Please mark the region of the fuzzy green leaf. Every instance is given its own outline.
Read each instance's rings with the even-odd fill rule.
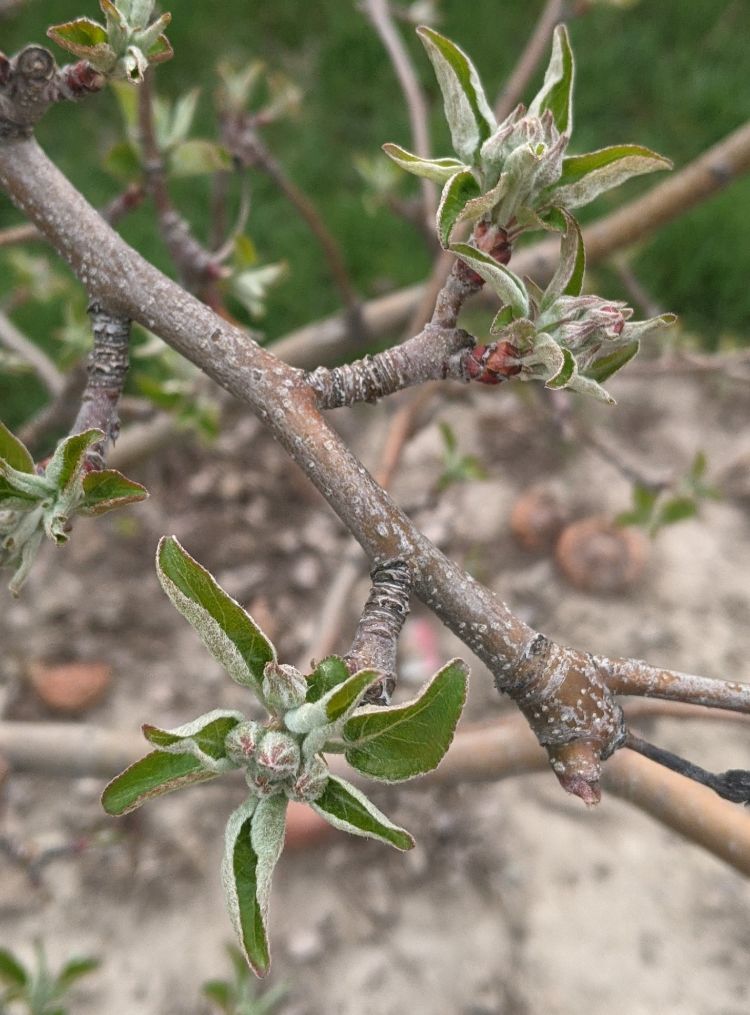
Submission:
[[[90,429],[81,433],[63,439],[58,445],[45,470],[45,478],[57,488],[60,492],[65,493],[80,477],[87,452],[91,446],[104,440],[104,433],[98,429]]]
[[[436,217],[438,237],[442,246],[445,250],[450,242],[450,237],[455,225],[460,218],[467,204],[481,195],[480,188],[474,176],[470,170],[464,170],[457,173],[448,180],[443,189]]]
[[[197,631],[209,651],[226,669],[233,680],[254,690],[261,702],[263,671],[266,663],[277,658],[272,644],[242,607],[221,588],[210,573],[200,565],[184,550],[175,537],[163,537],[159,543],[156,560],[158,577],[165,591],[175,606]]]
[[[469,168],[458,160],[451,158],[424,159],[395,144],[387,143],[382,146],[383,150],[397,165],[411,174],[443,184],[458,172]]]
[[[88,515],[96,515],[148,498],[148,493],[143,486],[127,478],[115,469],[88,473],[83,480],[84,497],[78,510],[83,514]]]
[[[528,295],[522,280],[510,270],[490,256],[465,243],[451,244],[449,249],[458,256],[483,279],[487,282],[503,302],[511,307],[516,318],[528,317],[529,311]]]
[[[563,362],[558,372],[546,381],[545,387],[549,389],[562,389],[568,386],[570,382],[576,373],[577,367],[576,361],[571,351],[566,348],[562,348]]]
[[[540,309],[544,311],[553,304],[560,295],[579,296],[582,290],[586,261],[584,244],[580,228],[576,220],[566,212],[562,212],[566,221],[566,230],[561,240],[560,259],[554,275],[543,295]]]
[[[171,754],[189,754],[201,761],[206,767],[221,770],[237,767],[227,757],[225,741],[229,732],[245,718],[241,712],[230,710],[214,710],[190,722],[172,730],[166,730],[147,724],[142,727],[145,738],[154,746]]]
[[[187,786],[213,778],[218,774],[205,768],[197,758],[187,754],[172,754],[161,751],[154,751],[132,765],[108,784],[102,795],[102,806],[107,813],[118,816],[126,814],[140,806],[148,800]]]
[[[635,340],[596,360],[585,370],[585,376],[594,380],[599,383],[603,383],[629,362],[638,353],[640,345],[639,340]]]
[[[256,975],[264,977],[270,968],[270,952],[267,934],[267,920],[272,873],[283,848],[287,800],[282,796],[275,796],[258,801],[252,796],[232,814],[226,827],[222,877],[229,913],[244,955]]]
[[[566,26],[560,24],[555,28],[551,56],[542,87],[530,104],[529,115],[540,117],[547,109],[551,111],[556,125],[560,133],[571,134],[573,123],[573,95],[575,71],[574,58]]]
[[[35,470],[33,458],[24,444],[0,421],[0,457],[17,471],[33,474]]]
[[[297,733],[307,733],[318,727],[323,727],[343,718],[357,707],[364,693],[381,675],[378,670],[366,669],[357,672],[342,683],[335,686],[314,703],[307,702],[299,707],[288,711],[285,716],[285,724],[290,731]]]
[[[49,27],[46,34],[51,39],[63,48],[77,56],[85,58],[89,53],[91,49],[108,44],[108,35],[106,29],[100,24],[88,18],[82,17],[69,22]]]
[[[405,780],[432,770],[438,765],[452,741],[457,723],[465,702],[468,667],[457,658],[444,666],[431,680],[417,698],[405,705],[369,709],[350,718],[344,727],[343,734],[347,747],[345,757],[352,766],[370,777],[389,782]]]
[[[377,839],[404,851],[412,848],[415,844],[411,835],[404,829],[394,824],[361,792],[343,779],[331,775],[324,791],[310,806],[322,817],[336,828],[359,836]]]
[[[168,61],[174,56],[174,52],[170,42],[165,35],[162,34],[151,44],[146,53],[148,60],[151,64],[156,64]]]
[[[308,678],[308,688],[305,701],[313,703],[318,701],[321,697],[340,684],[349,679],[350,673],[343,659],[337,656],[329,656],[318,663],[314,671]]]
[[[620,145],[602,149],[582,155],[564,158],[561,178],[550,191],[554,204],[570,209],[587,204],[604,192],[617,186],[634,176],[673,168],[671,161],[647,148],[636,145]]]
[[[454,150],[463,161],[470,164],[476,163],[480,146],[493,132],[496,125],[494,116],[486,98],[478,73],[467,55],[451,41],[433,29],[425,26],[419,26],[417,32],[432,63],[443,97],[446,117],[451,134]]]

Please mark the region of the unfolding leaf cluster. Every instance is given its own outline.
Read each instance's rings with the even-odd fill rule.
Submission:
[[[309,675],[278,662],[275,648],[255,622],[172,537],[161,540],[157,554],[157,573],[167,596],[198,632],[207,649],[237,683],[251,690],[267,714],[263,720],[249,719],[238,711],[214,710],[174,730],[143,726],[145,737],[157,749],[122,773],[106,788],[102,800],[107,813],[119,815],[131,811],[150,798],[239,769],[243,770],[249,796],[228,819],[222,877],[230,914],[244,955],[258,976],[269,968],[267,918],[272,874],[283,846],[288,801],[304,802],[334,827],[406,850],[415,844],[410,834],[387,818],[356,786],[329,771],[325,752],[341,753],[355,770],[378,781],[399,782],[422,774],[437,766],[450,744],[465,699],[467,670],[457,659],[440,669],[415,700],[391,707],[360,706],[365,692],[384,677],[378,669],[363,669],[351,674],[342,658],[332,656],[322,660]]]

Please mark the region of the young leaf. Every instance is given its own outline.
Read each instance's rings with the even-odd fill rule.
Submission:
[[[141,806],[145,801],[181,788],[216,777],[217,772],[206,769],[197,758],[187,754],[172,754],[161,751],[155,751],[136,762],[110,782],[102,794],[102,806],[109,815],[121,816]]]
[[[232,166],[231,158],[226,150],[218,144],[206,139],[193,138],[180,143],[174,148],[169,157],[169,172],[175,177],[184,177],[209,174],[220,171],[229,171]]]
[[[71,485],[79,476],[88,449],[93,445],[106,439],[103,431],[96,429],[90,429],[84,432],[63,439],[58,445],[45,471],[45,478],[55,486],[60,492],[65,493]]]
[[[25,445],[6,428],[0,420],[0,457],[17,471],[33,474],[35,470],[33,458]]]
[[[463,170],[452,176],[444,186],[436,218],[438,237],[443,248],[448,247],[454,226],[461,216],[467,204],[480,196],[480,188],[474,176],[470,170]]]
[[[578,296],[581,292],[585,270],[585,250],[581,231],[575,219],[566,212],[563,212],[566,222],[566,230],[561,240],[560,258],[558,266],[552,279],[544,292],[540,308],[543,311],[549,308],[560,295]]]
[[[529,312],[529,301],[523,282],[509,269],[490,256],[465,243],[455,243],[448,248],[454,253],[488,283],[504,304],[510,305],[516,318],[527,317]]]
[[[231,678],[241,685],[251,687],[262,702],[263,669],[268,661],[276,660],[276,653],[272,644],[242,607],[221,588],[210,573],[200,565],[184,550],[175,537],[162,537],[157,550],[157,573],[163,588],[175,606],[197,631],[209,651],[227,670]]]
[[[378,670],[360,670],[341,684],[334,687],[314,703],[307,702],[296,709],[288,711],[284,718],[285,724],[290,731],[297,733],[307,733],[318,727],[323,727],[343,718],[357,707],[364,693],[381,675]]]
[[[407,704],[367,710],[350,718],[344,726],[343,734],[347,747],[345,754],[347,760],[352,766],[370,777],[389,782],[405,780],[429,771],[437,766],[451,743],[465,700],[468,669],[460,659],[449,662],[435,675],[417,698]]]
[[[370,802],[368,798],[352,785],[340,778],[331,776],[323,793],[310,806],[322,817],[336,828],[363,837],[373,838],[391,845],[400,850],[406,851],[415,845],[413,838],[406,830],[394,824]]]
[[[83,480],[83,489],[84,497],[78,510],[84,515],[96,515],[148,498],[148,493],[143,486],[127,478],[115,469],[88,473]]]
[[[79,979],[95,971],[100,965],[100,960],[93,957],[82,957],[84,958],[73,959],[69,961],[64,965],[57,978],[58,985],[62,990],[66,990],[75,982]]]
[[[620,145],[606,148],[582,155],[566,157],[563,161],[563,170],[559,181],[550,192],[555,204],[570,209],[586,205],[602,193],[619,185],[634,176],[673,168],[671,161],[647,148],[636,145]]]
[[[542,87],[531,103],[529,109],[529,116],[541,117],[547,109],[551,110],[556,125],[560,133],[572,134],[573,114],[572,107],[575,70],[574,59],[567,30],[562,23],[555,28],[551,56]]]
[[[314,671],[308,678],[308,689],[306,697],[306,702],[316,702],[325,694],[333,688],[350,678],[349,670],[341,657],[335,656],[329,656],[318,663]]]
[[[486,98],[478,73],[466,54],[451,41],[429,27],[421,26],[416,30],[431,61],[443,96],[446,117],[451,134],[454,149],[462,161],[471,164],[476,163],[480,146],[493,132],[496,125],[494,116]]]
[[[228,733],[245,718],[241,712],[226,710],[214,710],[190,722],[172,730],[164,730],[148,724],[143,726],[143,733],[147,740],[156,747],[170,754],[188,754],[198,759],[205,767],[221,771],[236,767],[234,762],[228,759],[225,743]]]
[[[598,358],[584,371],[586,377],[590,378],[600,383],[604,382],[629,362],[639,352],[640,343],[637,339],[606,355]]]
[[[47,28],[47,36],[63,48],[80,58],[88,58],[94,49],[107,46],[108,36],[104,27],[98,23],[88,18],[82,17],[66,23]]]
[[[260,977],[265,976],[270,967],[270,953],[267,936],[267,919],[272,873],[283,847],[287,800],[282,796],[275,796],[258,801],[252,796],[232,814],[226,827],[224,856],[222,864],[222,879],[230,915],[244,955],[254,972]]]
[[[26,985],[28,978],[26,971],[10,952],[6,949],[0,948],[0,981],[10,986],[18,987],[22,987]]]
[[[679,496],[670,499],[663,504],[658,514],[657,525],[660,526],[672,524],[696,516],[699,507],[693,498],[685,496]]]
[[[387,143],[382,146],[384,152],[401,168],[414,175],[432,180],[442,185],[458,172],[470,168],[454,158],[423,159],[395,144]]]
[[[572,353],[566,348],[562,348],[563,362],[558,372],[546,381],[545,387],[549,389],[562,389],[568,386],[570,382],[577,373],[577,366],[576,361]]]

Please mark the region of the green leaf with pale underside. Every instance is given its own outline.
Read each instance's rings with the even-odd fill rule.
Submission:
[[[581,293],[585,271],[585,250],[581,231],[575,219],[565,211],[561,211],[566,220],[566,230],[561,240],[560,259],[554,275],[543,295],[540,308],[543,311],[550,307],[561,295],[577,296]]]
[[[316,702],[325,694],[332,689],[347,680],[351,676],[343,658],[336,656],[329,656],[319,662],[312,673],[308,678],[308,688],[306,696],[306,702]]]
[[[45,470],[45,478],[53,484],[60,492],[65,492],[79,477],[87,451],[93,445],[104,440],[104,432],[98,429],[90,429],[83,432],[63,439],[57,446],[54,453]]]
[[[136,762],[108,784],[102,796],[102,806],[107,813],[118,816],[126,814],[140,806],[148,800],[187,786],[213,778],[218,774],[206,769],[197,758],[187,754],[172,754],[161,751],[155,751]]]
[[[227,734],[239,723],[246,719],[242,713],[232,710],[213,710],[186,724],[171,730],[166,730],[147,724],[143,726],[143,733],[147,740],[157,748],[173,754],[189,754],[201,761],[204,766],[221,772],[236,767],[235,763],[227,758],[225,742]]]
[[[474,176],[470,170],[465,170],[457,173],[448,180],[443,189],[436,217],[438,237],[442,246],[445,250],[450,242],[450,237],[454,227],[461,217],[467,204],[480,196],[481,190]]]
[[[376,839],[403,851],[413,848],[415,843],[412,837],[407,831],[391,822],[364,794],[343,779],[331,776],[322,795],[309,805],[322,817],[336,828],[359,836]]]
[[[411,174],[443,184],[458,172],[469,168],[458,160],[452,158],[424,159],[395,144],[387,143],[382,146],[383,150],[397,165]]]
[[[78,510],[85,515],[97,515],[145,499],[149,495],[144,487],[124,476],[115,469],[88,473],[83,480],[83,499]]]
[[[460,659],[450,662],[436,674],[416,699],[403,705],[369,709],[351,717],[344,727],[343,734],[347,747],[345,754],[347,761],[355,768],[372,778],[389,782],[405,780],[429,771],[437,766],[450,745],[465,701],[468,669]]]
[[[575,70],[574,59],[567,30],[562,24],[555,27],[551,56],[542,87],[529,106],[528,115],[540,117],[547,109],[551,111],[558,130],[569,135],[572,131],[573,117],[572,107]]]
[[[258,977],[264,977],[270,968],[270,951],[268,942],[267,923],[272,873],[283,848],[287,800],[281,795],[257,801],[252,796],[232,814],[226,827],[224,856],[222,864],[222,879],[229,911],[243,954]]]
[[[365,692],[381,675],[379,671],[370,669],[359,671],[342,683],[335,686],[315,702],[307,702],[295,709],[291,709],[285,714],[284,721],[289,730],[296,733],[307,733],[318,727],[322,727],[340,720],[356,708]]]
[[[528,317],[529,312],[528,294],[521,279],[505,266],[501,264],[489,255],[465,243],[455,243],[448,248],[477,273],[495,292],[503,303],[511,307],[516,318]]]
[[[494,116],[486,98],[478,73],[467,55],[451,41],[433,29],[425,26],[420,26],[417,31],[431,61],[443,96],[445,112],[455,152],[465,163],[476,164],[480,145],[492,134],[496,125]]]
[[[277,658],[272,644],[242,607],[221,588],[211,574],[194,560],[182,547],[175,537],[163,537],[159,544],[156,561],[159,580],[171,601],[196,630],[209,651],[225,668],[233,680],[254,690],[261,702],[263,671],[266,663]]]
[[[582,155],[564,158],[561,178],[550,191],[554,204],[571,209],[587,204],[602,193],[619,185],[631,177],[672,168],[671,161],[645,147],[627,144],[605,148]]]

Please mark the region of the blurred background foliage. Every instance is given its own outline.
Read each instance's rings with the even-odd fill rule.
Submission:
[[[177,57],[157,70],[159,93],[173,99],[196,85],[202,89],[192,134],[199,137],[215,137],[212,103],[216,62],[261,60],[284,73],[303,91],[299,113],[265,128],[262,136],[293,179],[311,195],[343,249],[356,288],[366,298],[423,279],[433,258],[411,226],[380,206],[356,162],[378,160],[380,144],[390,140],[410,146],[409,118],[382,45],[353,0],[276,0],[227,0],[209,5],[174,0],[169,35]],[[624,141],[644,143],[673,158],[677,169],[750,117],[747,48],[750,31],[749,0],[643,0],[623,9],[601,3],[569,24],[579,64],[573,153]],[[678,312],[687,330],[698,335],[706,348],[747,343],[750,330],[747,237],[750,233],[750,178],[744,180],[668,227],[638,250],[632,264],[658,305]],[[316,241],[266,176],[253,171],[251,212],[247,228],[261,264],[284,261],[288,267],[287,281],[271,290],[260,326],[270,340],[338,309],[339,300]],[[121,187],[102,167],[107,152],[125,135],[115,96],[109,91],[78,105],[63,105],[51,111],[37,131],[38,139],[94,205],[104,205]],[[537,0],[441,0],[439,28],[470,52],[492,97],[512,67],[544,3]],[[18,264],[18,249],[0,250],[0,300],[19,325],[59,361],[70,355],[70,337],[85,300],[76,286],[46,300],[20,300],[11,293],[30,283],[28,265]],[[78,16],[99,16],[94,0],[28,0],[0,21],[3,51],[12,53],[28,41],[43,42],[46,26]],[[0,373],[0,403],[4,420],[14,426],[45,400],[44,392],[30,373]],[[210,178],[197,176],[174,181],[173,196],[201,239],[209,236]],[[118,226],[125,238],[168,273],[172,271],[147,203]],[[447,154],[449,146],[432,71],[410,26],[402,28],[433,109],[434,154]],[[583,218],[599,216],[653,183],[638,181],[596,201]],[[21,221],[6,199],[0,197],[0,228]],[[416,180],[398,181],[400,196],[418,193]],[[607,275],[607,295],[620,295],[615,277]],[[38,243],[25,249],[37,258],[45,254]]]

